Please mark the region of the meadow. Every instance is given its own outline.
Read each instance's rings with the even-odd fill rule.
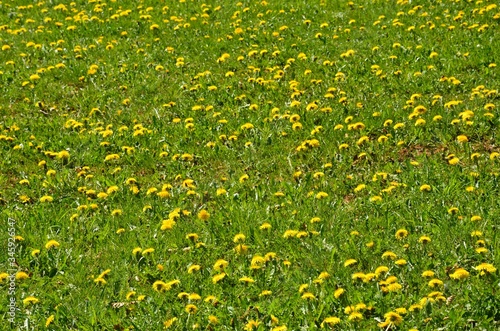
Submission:
[[[500,328],[499,230],[500,204],[499,90],[500,74],[500,6],[493,1],[326,0],[312,1],[173,1],[133,0],[43,1],[0,0],[0,201],[2,225],[0,232],[0,330],[418,330],[495,330]]]

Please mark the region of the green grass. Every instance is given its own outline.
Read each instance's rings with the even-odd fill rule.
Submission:
[[[103,330],[209,329],[216,330],[414,329],[493,330],[500,326],[498,290],[500,191],[498,90],[500,53],[496,40],[500,17],[500,8],[491,1],[440,1],[433,4],[423,1],[335,1],[308,1],[219,3],[135,1],[43,2],[33,5],[19,1],[0,1],[0,82],[3,87],[0,97],[0,186],[4,231],[0,231],[1,252],[9,250],[8,219],[15,220],[17,272],[14,295],[9,295],[9,255],[0,255],[1,317],[8,322],[9,299],[16,298],[17,311],[10,329]],[[225,270],[217,270],[216,261],[227,260]],[[158,284],[179,280],[161,292]],[[168,219],[176,223],[169,229],[161,229]],[[200,265],[199,271],[187,272],[192,265]],[[387,272],[375,272],[379,266],[387,266]],[[50,239],[60,244],[47,249]],[[221,281],[213,280],[224,271],[226,275]]]

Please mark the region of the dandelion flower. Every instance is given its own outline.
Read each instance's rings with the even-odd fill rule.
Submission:
[[[498,270],[491,264],[487,263],[481,263],[481,264],[475,267],[474,269],[481,272],[481,275],[486,274],[490,274],[494,273]]]
[[[387,285],[387,290],[390,292],[396,292],[402,289],[402,285],[396,282],[394,283],[390,283],[392,284]]]
[[[420,187],[420,191],[425,192],[423,191],[427,192],[431,191],[431,186],[427,184],[425,184]]]
[[[239,281],[244,283],[247,284],[254,283],[255,281],[255,280],[249,277],[245,277],[247,276],[240,278]]]
[[[345,290],[343,288],[339,288],[337,289],[336,289],[334,293],[334,296],[337,300],[344,292],[345,294]]]
[[[223,273],[218,274],[212,277],[212,280],[213,284],[216,284],[222,280],[226,277],[226,273],[223,272]]]
[[[51,324],[52,324],[55,318],[55,316],[54,315],[50,315],[46,320],[45,326],[47,329],[50,325]]]
[[[166,291],[170,290],[171,287],[166,283],[160,280],[156,281],[155,281],[152,286],[154,290],[161,293]]]
[[[245,241],[246,237],[244,234],[240,233],[236,235],[235,235],[233,239],[234,244],[235,243],[239,243]]]
[[[377,277],[384,273],[387,273],[389,270],[390,269],[386,266],[380,266],[376,268],[375,272],[374,272]]]
[[[328,194],[325,192],[320,192],[318,193],[317,193],[315,197],[317,198],[315,199],[322,199],[328,197]]]
[[[197,241],[199,237],[198,234],[194,233],[190,233],[186,235],[186,239],[190,240],[194,242],[196,242]]]
[[[350,313],[347,320],[355,322],[359,321],[363,319],[363,315],[360,313],[355,311],[355,312]]]
[[[267,222],[263,223],[259,228],[261,230],[268,230],[272,228],[271,224]]]
[[[259,297],[265,296],[269,296],[272,295],[272,291],[267,290],[263,290],[259,295]]]
[[[302,294],[301,298],[304,300],[314,300],[317,298],[310,292],[306,292]]]
[[[174,229],[173,228],[176,223],[173,219],[165,219],[167,220],[163,220],[162,223],[161,228],[159,228],[163,231],[168,230]]]
[[[40,202],[44,203],[47,202],[51,202],[53,201],[53,197],[51,196],[46,195],[48,196],[43,196],[40,198]]]
[[[29,276],[26,272],[20,271],[16,273],[15,278],[17,280],[21,280],[28,279],[29,277]]]
[[[201,266],[196,264],[192,265],[188,268],[188,273],[191,274],[195,272],[200,270],[201,268]]]
[[[210,213],[204,209],[202,210],[198,213],[198,217],[200,220],[207,221],[210,217]]]
[[[404,259],[400,259],[396,261],[395,260],[395,264],[399,266],[402,266],[407,264],[407,261]]]
[[[59,242],[58,242],[55,240],[50,240],[46,243],[45,247],[46,249],[57,248],[60,246]]]
[[[386,327],[394,325],[400,325],[403,321],[403,320],[402,316],[395,312],[390,312],[385,314],[384,313],[385,322],[381,323],[378,324],[379,327]]]
[[[163,323],[165,328],[170,328],[177,320],[177,318],[175,317],[173,318],[172,318],[168,320]]]
[[[194,314],[196,313],[198,309],[195,305],[191,304],[187,304],[189,305],[186,305],[185,309],[186,313],[190,314]]]
[[[403,239],[407,237],[408,235],[408,231],[404,229],[399,229],[396,233],[395,235],[396,239]]]
[[[426,236],[422,236],[419,238],[419,242],[423,244],[427,244],[427,243],[431,242],[431,241],[430,237]]]
[[[440,280],[435,278],[435,279],[430,280],[428,284],[428,286],[434,288],[434,287],[438,287],[443,285],[443,282]]]
[[[354,259],[349,259],[345,261],[344,266],[347,267],[351,266],[357,263],[358,262]]]
[[[98,277],[94,279],[94,282],[99,285],[104,285],[108,282],[102,277]]]
[[[336,317],[326,317],[321,324],[322,329],[323,328],[325,324],[326,324],[331,327],[340,323],[341,322],[340,318]]]
[[[29,296],[27,297],[23,300],[23,304],[26,306],[33,304],[37,304],[39,301],[40,300],[33,296]]]
[[[397,255],[394,253],[390,251],[387,251],[382,254],[382,258],[388,258],[393,260],[396,259]]]
[[[468,277],[469,276],[469,272],[466,270],[462,268],[458,268],[458,269],[453,272],[453,273],[449,275],[450,277],[450,278],[458,280],[464,279]]]
[[[250,320],[245,326],[244,330],[246,331],[250,331],[256,329],[261,323],[260,321],[254,320]]]

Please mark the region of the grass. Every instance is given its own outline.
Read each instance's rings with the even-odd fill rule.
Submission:
[[[40,2],[2,1],[0,7],[4,20],[0,26],[0,80],[4,89],[0,96],[1,202],[5,231],[0,231],[1,243],[7,253],[11,236],[16,242],[14,265],[7,254],[0,257],[1,315],[11,329],[96,330],[204,329],[215,330],[415,329],[420,330],[453,329],[491,330],[499,327],[498,270],[500,263],[498,229],[499,206],[498,83],[499,48],[495,46],[500,9],[493,1],[440,1],[435,3],[399,1],[334,1],[310,1],[217,3],[136,1]],[[15,316],[9,315],[9,300],[16,300]]]

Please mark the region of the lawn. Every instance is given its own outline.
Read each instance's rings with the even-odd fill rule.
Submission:
[[[494,330],[500,328],[499,230],[500,206],[499,86],[500,78],[500,6],[493,1],[326,0],[314,1],[100,1],[41,1],[1,0],[0,5],[0,200],[2,227],[0,234],[0,316],[5,330],[347,330]]]

